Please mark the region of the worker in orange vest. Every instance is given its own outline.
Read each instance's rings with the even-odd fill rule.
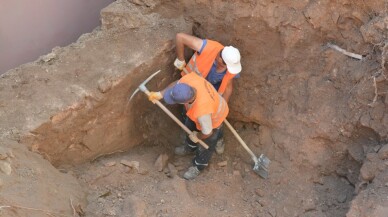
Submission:
[[[149,101],[159,100],[163,98],[167,104],[183,104],[186,108],[186,114],[188,118],[185,120],[185,124],[193,133],[187,136],[185,144],[176,148],[175,153],[180,155],[184,155],[192,153],[196,154],[193,160],[193,165],[184,173],[183,177],[188,180],[193,179],[199,175],[201,170],[203,170],[208,164],[215,150],[215,147],[220,136],[220,127],[227,116],[229,111],[227,103],[223,97],[217,92],[213,86],[202,77],[193,72],[183,76],[180,80],[174,82],[161,92],[151,92],[149,96]],[[209,146],[208,150],[197,144],[200,138],[202,140]]]
[[[177,57],[173,65],[180,70],[186,69],[186,72],[194,72],[200,75],[213,85],[216,90],[222,95],[224,99],[228,102],[233,90],[233,79],[240,77],[239,73],[241,72],[242,68],[240,61],[241,57],[238,49],[232,46],[225,46],[216,41],[208,39],[203,39],[184,33],[178,33],[176,36],[176,51]],[[195,51],[187,65],[184,59],[184,47],[188,47]],[[224,150],[223,138],[220,138],[216,147],[216,151],[218,154],[222,154]],[[222,136],[223,132],[221,127],[221,131],[220,135]]]

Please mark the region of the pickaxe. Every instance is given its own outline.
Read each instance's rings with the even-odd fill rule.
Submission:
[[[187,133],[189,134],[193,134],[193,132],[189,129],[164,106],[161,102],[157,100],[153,100],[153,103],[157,105],[169,116]],[[142,82],[134,92],[129,99],[130,101],[139,90],[143,92],[148,96],[150,95],[150,93],[148,89],[147,89],[145,85],[155,76],[162,70],[158,70],[158,71],[154,73],[150,76],[143,82]],[[206,143],[201,140],[197,141],[206,149],[210,148],[209,147]]]

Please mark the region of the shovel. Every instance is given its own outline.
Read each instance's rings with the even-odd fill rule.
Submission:
[[[236,138],[244,148],[250,155],[252,159],[254,162],[253,171],[261,177],[265,179],[269,178],[268,177],[268,167],[270,163],[270,161],[267,157],[262,154],[261,154],[258,159],[256,156],[246,144],[239,135],[229,122],[225,118],[224,122],[234,135]]]

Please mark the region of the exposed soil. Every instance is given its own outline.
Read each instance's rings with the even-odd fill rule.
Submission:
[[[224,154],[214,156],[208,169],[193,181],[187,181],[181,178],[184,171],[190,166],[192,156],[182,157],[172,156],[173,149],[146,145],[132,149],[128,152],[105,157],[78,167],[73,171],[84,186],[90,189],[88,198],[89,204],[86,209],[87,216],[269,216],[345,216],[353,196],[354,189],[346,179],[341,179],[336,176],[314,176],[312,171],[303,171],[274,161],[271,166],[271,177],[265,180],[261,178],[252,170],[253,162],[245,151],[229,133],[226,137],[226,150]],[[158,172],[159,164],[154,165],[160,154],[170,155],[168,161],[171,165],[166,167],[163,171]],[[257,131],[248,128],[249,133],[244,133],[247,142],[251,144],[258,140]],[[139,162],[139,169],[129,167],[124,164],[132,161]],[[259,148],[255,148],[254,153],[260,153]]]
[[[380,0],[360,1],[265,1],[201,1],[120,0],[101,11],[102,26],[91,33],[83,35],[75,44],[62,48],[54,48],[52,52],[35,61],[9,71],[0,77],[0,216],[243,216],[386,217],[388,212],[388,64],[388,3]],[[175,55],[174,37],[177,32],[185,32],[236,46],[241,50],[243,69],[240,78],[236,80],[228,118],[255,154],[264,154],[271,159],[269,179],[262,179],[252,171],[253,161],[229,131],[225,129],[226,151],[221,155],[214,155],[208,168],[196,180],[188,181],[181,178],[184,171],[189,167],[191,158],[173,156],[173,148],[183,142],[184,134],[174,122],[140,92],[130,103],[128,98],[142,81],[155,71],[162,69],[161,73],[146,86],[151,90],[160,90],[180,75],[172,66]],[[329,44],[334,44],[351,53],[361,55],[362,61],[330,48]],[[179,106],[168,106],[175,114],[179,114]],[[162,163],[156,163],[160,156],[169,157]]]

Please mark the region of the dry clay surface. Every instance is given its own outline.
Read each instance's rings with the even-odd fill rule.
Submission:
[[[226,137],[226,150],[224,154],[213,156],[210,167],[194,180],[190,181],[182,179],[183,172],[191,165],[192,156],[181,157],[172,155],[173,149],[147,145],[135,148],[128,152],[97,159],[95,162],[82,165],[72,172],[89,191],[88,198],[89,205],[85,209],[86,216],[220,216],[263,216],[267,217],[276,216],[345,216],[353,195],[353,187],[344,179],[338,179],[334,176],[314,176],[305,174],[313,174],[313,171],[305,171],[289,167],[278,162],[272,162],[270,178],[265,180],[261,178],[252,170],[253,162],[247,153],[229,132]],[[259,138],[256,130],[252,128],[242,134],[249,144],[257,142]],[[254,153],[260,154],[259,148],[254,148]],[[165,158],[160,162],[158,158]]]
[[[272,216],[309,216],[386,217],[388,202],[388,160],[387,131],[388,127],[387,98],[388,84],[386,74],[388,15],[383,1],[238,1],[182,1],[178,4],[172,1],[122,0],[114,3],[102,11],[102,26],[68,47],[55,49],[38,60],[12,70],[1,76],[0,85],[0,158],[0,216]],[[252,160],[229,131],[225,129],[226,152],[222,155],[215,155],[209,167],[194,181],[185,181],[180,177],[190,164],[191,157],[177,157],[172,154],[174,146],[182,144],[183,133],[168,117],[140,93],[128,104],[128,97],[144,79],[160,68],[163,72],[147,86],[153,90],[160,90],[179,76],[172,66],[175,55],[173,38],[177,32],[189,32],[201,37],[215,39],[225,44],[232,44],[241,49],[243,72],[235,84],[235,90],[230,103],[231,111],[229,118],[244,140],[256,154],[264,153],[271,159],[270,178],[265,181],[252,172]],[[329,42],[362,56],[362,62],[329,47]],[[172,106],[172,110],[178,115],[180,108]]]

